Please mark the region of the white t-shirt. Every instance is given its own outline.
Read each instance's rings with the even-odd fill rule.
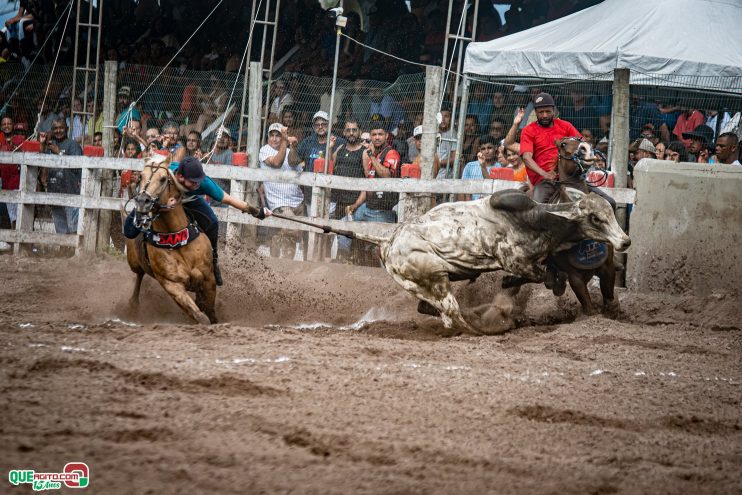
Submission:
[[[272,210],[276,208],[288,206],[294,208],[298,206],[303,202],[304,198],[302,191],[298,185],[294,184],[266,182],[263,185],[268,208]],[[289,151],[287,150],[285,159],[280,169],[277,169],[265,163],[266,159],[279,154],[277,150],[266,144],[260,149],[259,156],[259,167],[262,169],[296,171],[301,170],[301,164],[291,168],[288,162]]]

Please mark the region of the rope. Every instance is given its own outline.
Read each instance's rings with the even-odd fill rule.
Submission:
[[[517,86],[534,87],[558,86],[568,84],[591,81],[603,78],[607,76],[612,76],[613,71],[608,71],[604,73],[599,73],[587,78],[581,79],[566,79],[565,81],[552,83],[538,83],[530,84],[494,82],[489,80],[468,76],[469,80],[491,85],[513,87]],[[341,33],[342,36],[363,47],[410,65],[422,67],[427,67],[429,65],[418,62],[411,61],[397,56],[366,44],[344,33]],[[442,71],[455,75],[457,72],[443,67]],[[464,75],[460,73],[458,75]]]
[[[19,145],[14,148],[13,152],[15,152],[22,147],[22,144],[30,140],[38,134],[41,118],[52,80],[61,50],[71,14],[74,0],[71,0],[68,6],[69,9],[60,41],[60,44],[55,57],[49,77],[47,85],[39,112],[37,114],[37,121],[34,127],[33,133],[23,140]],[[30,72],[30,69],[36,59],[43,50],[43,47],[52,36],[49,36],[37,54],[32,63],[28,68],[24,76]],[[55,23],[55,26],[50,33],[51,34],[55,30],[57,25]],[[57,22],[61,21],[62,16],[61,15]],[[19,89],[22,78],[16,90]],[[70,91],[74,94],[74,88]],[[70,98],[70,105],[72,102],[72,98]]]
[[[251,42],[255,24],[262,4],[262,0],[260,0],[255,11],[255,18],[252,19],[247,41],[245,46],[245,50],[238,69],[235,76],[235,81],[229,98],[225,106],[225,110],[222,119],[222,121],[217,131],[213,147],[209,153],[207,153],[207,159],[205,163],[209,164],[216,149],[218,141],[222,135],[224,128],[224,123],[226,120],[229,110],[239,78],[241,72],[248,54],[248,50]],[[244,78],[248,77],[247,70]]]
[[[45,46],[52,39],[51,35],[56,29],[63,16],[64,12],[63,11],[44,42],[42,45],[21,79],[15,89],[7,100],[0,112],[0,114],[4,113],[8,106],[20,87],[20,86],[30,72],[31,68],[42,53]],[[70,0],[70,2],[65,9],[70,9],[70,14],[75,0]],[[63,35],[59,50],[61,50],[62,43],[64,39]],[[68,18],[69,20],[69,13]]]

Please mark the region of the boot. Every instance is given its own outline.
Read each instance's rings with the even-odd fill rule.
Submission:
[[[213,268],[216,284],[218,286],[222,286],[223,282],[220,270],[218,263],[218,254],[216,250],[214,250],[213,253]]]

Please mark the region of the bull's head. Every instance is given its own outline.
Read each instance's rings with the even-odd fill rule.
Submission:
[[[597,241],[609,243],[619,252],[625,251],[630,246],[631,241],[618,224],[611,206],[605,199],[594,193],[590,193],[571,205],[569,209],[549,211],[550,214],[557,215],[569,219],[577,228],[574,234],[574,238],[585,239],[593,239]]]
[[[169,159],[156,154],[151,157],[145,158],[145,164],[140,176],[137,193],[133,198],[135,206],[134,224],[140,229],[148,230],[159,213],[159,209],[167,203],[167,199],[173,181],[171,172],[168,167]]]

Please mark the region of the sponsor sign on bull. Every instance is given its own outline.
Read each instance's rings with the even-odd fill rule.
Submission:
[[[9,482],[15,486],[26,484],[31,484],[34,491],[39,491],[61,489],[63,484],[67,488],[85,488],[89,485],[90,479],[90,473],[89,468],[86,463],[78,462],[71,462],[66,464],[61,472],[38,472],[32,469],[14,469],[9,471],[8,478]]]

